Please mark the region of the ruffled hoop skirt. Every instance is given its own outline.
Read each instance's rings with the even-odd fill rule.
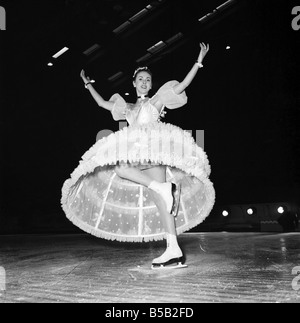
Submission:
[[[118,163],[129,163],[139,165],[166,165],[167,180],[181,185],[180,201],[177,215],[175,218],[177,234],[180,234],[200,224],[209,214],[214,204],[215,196],[213,185],[209,180],[210,168],[206,154],[195,142],[190,133],[176,126],[158,121],[144,125],[129,126],[98,141],[83,155],[78,167],[73,172],[70,179],[66,180],[63,186],[61,202],[66,215],[70,221],[84,231],[98,237],[113,240],[133,242],[160,240],[165,239],[165,231],[157,208],[147,187],[120,178],[113,170]]]

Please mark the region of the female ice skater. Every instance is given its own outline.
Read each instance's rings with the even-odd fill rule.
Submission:
[[[164,109],[175,109],[184,106],[188,100],[185,91],[195,77],[199,69],[203,67],[202,62],[209,50],[209,45],[202,44],[198,59],[182,82],[170,81],[163,85],[153,97],[147,97],[152,87],[152,72],[146,67],[139,67],[132,77],[138,100],[134,104],[128,103],[118,94],[114,94],[108,101],[104,100],[94,88],[89,77],[82,71],[81,76],[86,87],[99,106],[111,112],[114,121],[127,120],[129,126],[98,141],[83,155],[79,165],[64,184],[62,190],[62,206],[69,220],[83,230],[98,237],[113,240],[133,242],[149,241],[166,239],[167,245],[165,252],[159,257],[152,261],[152,268],[171,268],[183,266],[182,262],[183,254],[178,244],[177,235],[190,229],[201,223],[209,214],[213,206],[215,198],[215,191],[209,179],[210,167],[206,154],[195,142],[190,133],[170,124],[166,124],[160,120],[165,113]]]

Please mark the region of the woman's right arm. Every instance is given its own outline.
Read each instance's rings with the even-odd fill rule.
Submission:
[[[91,94],[92,96],[99,106],[107,110],[112,111],[114,104],[114,102],[106,101],[104,100],[94,88],[91,83],[88,83],[91,81],[90,78],[85,76],[85,72],[83,69],[80,74],[80,75],[86,85],[88,82],[87,88]]]

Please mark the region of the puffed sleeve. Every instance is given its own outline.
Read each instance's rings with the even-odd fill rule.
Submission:
[[[159,99],[168,109],[176,109],[181,107],[185,105],[186,104],[188,99],[186,95],[185,91],[180,94],[176,94],[174,91],[174,87],[180,82],[173,80],[175,81],[170,81],[164,84],[157,92]]]
[[[127,105],[126,101],[122,98],[122,96],[117,93],[111,97],[109,101],[114,102],[114,105],[111,112],[114,120],[117,121],[126,119],[125,113]]]

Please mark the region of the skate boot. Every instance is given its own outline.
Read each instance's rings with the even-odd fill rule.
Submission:
[[[167,247],[166,251],[160,257],[156,258],[152,261],[152,269],[174,269],[187,267],[187,265],[183,265],[183,254],[180,248],[179,247],[175,248]]]

